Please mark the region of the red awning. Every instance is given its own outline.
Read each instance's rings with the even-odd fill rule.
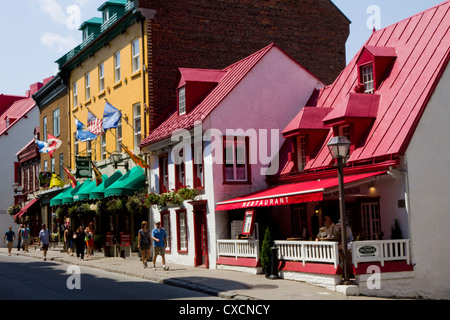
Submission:
[[[229,200],[220,202],[217,204],[216,211],[229,210],[256,207],[262,207],[284,205],[308,202],[322,201],[323,197],[323,193],[326,189],[338,186],[338,179],[337,178],[331,178],[304,182],[275,186]],[[344,184],[358,181],[386,173],[386,171],[381,171],[344,177]]]
[[[21,218],[33,205],[39,201],[39,199],[33,199],[18,212],[14,217],[14,219]]]

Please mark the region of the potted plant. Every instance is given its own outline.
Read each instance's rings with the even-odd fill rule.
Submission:
[[[266,278],[267,277],[269,277],[271,272],[271,258],[272,254],[271,249],[273,245],[273,241],[271,233],[269,227],[266,227],[261,247],[261,251],[260,258],[262,266],[264,270]]]
[[[18,205],[11,205],[7,210],[9,215],[13,216],[18,213],[21,209],[22,208]]]
[[[173,205],[178,205],[182,204],[184,200],[183,199],[179,194],[173,191],[172,191],[161,194],[161,198],[160,205],[161,207]]]
[[[198,191],[195,189],[188,187],[190,186],[185,186],[181,188],[177,191],[177,193],[178,195],[185,200],[194,200],[198,194]]]
[[[160,195],[153,192],[146,194],[144,200],[144,204],[146,207],[150,207],[153,205],[159,205],[161,201],[161,197]]]

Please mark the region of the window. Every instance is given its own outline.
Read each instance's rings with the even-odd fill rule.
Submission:
[[[306,237],[307,223],[307,218],[306,205],[301,205],[299,206],[294,206],[293,205],[291,214],[292,230],[292,236],[295,237]]]
[[[132,43],[131,48],[132,46],[132,72],[135,72],[139,70],[140,68],[140,54],[139,43],[139,39],[135,39]]]
[[[73,107],[79,106],[78,105],[78,99],[77,84],[75,81],[73,84]]]
[[[134,137],[134,149],[138,148],[141,142],[141,110],[140,103],[136,103],[138,104],[133,105],[133,117]]]
[[[186,185],[185,165],[185,164],[183,156],[183,150],[180,150],[180,160],[182,160],[183,161],[179,164],[176,164],[175,167],[175,184],[176,182],[175,189],[177,190],[181,188]]]
[[[116,151],[120,152],[121,154],[122,150],[122,118],[120,118],[118,125],[116,129]]]
[[[85,100],[89,100],[91,98],[90,91],[90,73],[87,73],[85,76]]]
[[[370,65],[362,66],[361,68],[362,82],[364,85],[365,89],[365,93],[374,93],[374,86],[373,67],[371,63]]]
[[[105,160],[106,158],[106,134],[102,134],[104,135],[101,135],[101,160]]]
[[[57,137],[60,135],[60,109],[58,108],[53,111],[53,134],[56,138]]]
[[[87,155],[90,159],[91,158],[92,150],[92,141],[87,141],[86,144]]]
[[[79,142],[77,138],[76,137],[76,133],[75,131],[73,139],[74,143],[74,155],[77,156],[79,151]]]
[[[248,138],[240,137],[224,137],[224,159],[225,157],[224,166],[224,178],[225,182],[248,182],[249,178],[248,151]]]
[[[307,162],[306,147],[306,136],[299,136],[301,137],[297,137],[297,165],[298,171],[303,171],[305,167]]]
[[[105,9],[103,12],[103,23],[107,22],[108,21],[110,17],[109,13],[109,9]]]
[[[186,211],[185,209],[181,209],[176,211],[177,219],[177,240],[178,252],[186,252],[188,251],[187,242],[187,228]]]
[[[377,234],[381,233],[381,226],[380,217],[379,206],[378,202],[367,202],[365,203],[361,203],[361,217],[363,232],[367,237],[367,239],[373,240]]]
[[[201,145],[196,147],[194,143],[192,146],[192,150],[193,159],[192,157],[193,165],[193,187],[197,189],[202,189],[204,185],[203,159],[203,146]]]
[[[167,237],[166,239],[167,243],[165,251],[168,252],[170,252],[171,245],[171,241],[170,230],[171,230],[170,223],[170,212],[168,211],[165,211],[161,212],[161,227],[164,228],[166,233]]]
[[[42,140],[46,142],[47,140],[47,118],[45,115],[43,118],[43,135]]]
[[[34,172],[35,174],[35,190],[39,190],[40,185],[39,180],[39,164],[35,164]]]
[[[159,180],[160,194],[167,192],[169,190],[168,171],[168,155],[166,154],[159,158]]]
[[[181,87],[179,90],[179,115],[182,115],[186,113],[186,108],[185,91],[185,87]]]
[[[64,154],[62,153],[60,153],[59,158],[59,176],[60,176],[62,180],[64,176],[64,174],[65,172],[63,168],[64,164]]]
[[[120,51],[119,51],[114,54],[114,59],[115,77],[115,82],[119,82],[121,78],[121,68],[120,55]]]
[[[52,157],[51,160],[51,172],[54,173],[55,173],[55,158]]]
[[[104,69],[104,62],[100,63],[98,67],[99,83],[99,92],[101,92],[105,90],[105,81],[104,76],[105,78]]]

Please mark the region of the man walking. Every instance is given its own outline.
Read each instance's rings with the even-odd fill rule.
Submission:
[[[3,243],[5,243],[5,239],[6,240],[8,251],[8,255],[11,256],[12,246],[13,248],[13,243],[15,239],[15,234],[13,230],[12,232],[12,226],[9,226],[9,230],[7,231],[6,232],[4,236]]]
[[[164,271],[165,270],[169,270],[165,263],[165,257],[166,237],[166,233],[164,229],[165,228],[161,228],[161,223],[156,221],[155,226],[155,227],[152,232],[153,245],[154,249],[153,256],[153,269],[156,270],[156,265],[155,267],[157,256],[161,254],[163,266]]]
[[[46,227],[46,224],[42,224],[42,229],[39,234],[39,238],[42,245],[44,260],[45,262],[49,245],[50,235],[49,231]]]

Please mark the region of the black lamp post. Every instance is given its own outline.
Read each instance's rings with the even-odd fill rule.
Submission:
[[[345,215],[344,183],[343,180],[344,175],[343,170],[349,150],[350,145],[350,141],[345,137],[338,136],[330,139],[327,145],[331,154],[333,158],[337,160],[339,191],[340,218],[341,222],[341,241],[343,248],[343,269],[344,277],[343,284],[347,285],[352,283],[349,279],[349,275],[347,261],[348,256],[347,241],[348,243],[347,234],[347,223]]]

